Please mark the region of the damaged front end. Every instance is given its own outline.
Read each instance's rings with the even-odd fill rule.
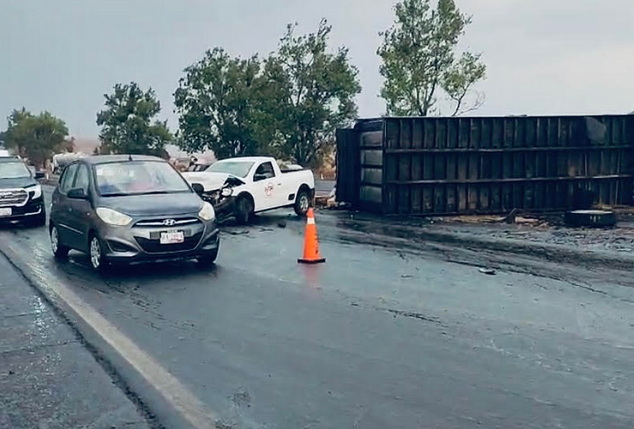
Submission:
[[[243,182],[234,177],[228,177],[221,188],[203,192],[201,196],[203,200],[210,203],[214,208],[218,220],[222,221],[235,215],[235,202],[234,187],[243,185]]]

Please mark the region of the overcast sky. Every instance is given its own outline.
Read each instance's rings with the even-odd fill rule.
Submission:
[[[172,94],[185,67],[200,58],[205,50],[219,45],[235,55],[265,54],[275,49],[287,23],[298,22],[301,31],[315,30],[321,17],[327,18],[333,26],[332,45],[348,45],[353,63],[359,68],[363,92],[358,98],[359,112],[362,117],[382,115],[386,106],[378,96],[382,80],[378,72],[379,60],[375,53],[380,41],[378,33],[393,23],[393,0],[0,0],[0,117],[6,117],[13,108],[24,106],[33,111],[48,110],[65,120],[73,135],[86,138],[96,137],[98,129],[95,123],[96,112],[103,107],[103,96],[116,83],[134,80],[144,87],[154,87],[163,106],[162,116],[175,128]],[[486,102],[479,115],[628,113],[634,110],[634,0],[457,0],[458,7],[473,16],[473,24],[468,27],[462,46],[481,53],[488,67],[488,79],[477,88],[486,93]],[[2,118],[0,130],[7,125]]]

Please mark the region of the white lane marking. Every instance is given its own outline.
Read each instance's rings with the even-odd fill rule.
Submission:
[[[40,262],[39,264],[27,264],[30,272],[36,277],[39,284],[44,285],[46,291],[55,295],[67,305],[105,341],[112,347],[151,385],[192,425],[198,429],[214,429],[216,420],[214,413],[206,409],[205,405],[176,378],[92,307],[61,282],[51,277],[43,268]],[[19,256],[12,244],[3,239],[5,248],[9,248],[14,260]],[[39,247],[32,248],[36,260],[42,260],[44,255]]]

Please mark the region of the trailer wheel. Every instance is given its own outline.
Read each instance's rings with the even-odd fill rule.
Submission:
[[[565,213],[565,221],[566,225],[574,227],[610,227],[616,225],[616,215],[613,211],[595,210],[578,210]]]

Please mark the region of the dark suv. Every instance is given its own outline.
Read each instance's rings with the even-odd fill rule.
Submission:
[[[211,204],[202,201],[194,189],[201,193],[202,185],[190,186],[170,164],[159,158],[133,155],[89,156],[69,164],[65,169],[53,196],[49,225],[52,250],[57,258],[65,258],[71,248],[87,253],[90,257],[91,266],[96,270],[101,270],[112,263],[130,263],[150,261],[196,258],[203,264],[212,264],[216,259],[219,248],[219,231],[216,225],[215,212]]]
[[[9,156],[7,157],[0,157],[0,220],[21,220],[35,226],[41,226],[45,224],[46,220],[45,206],[43,199],[41,186],[36,179],[39,175],[34,175],[24,162],[20,158]]]

